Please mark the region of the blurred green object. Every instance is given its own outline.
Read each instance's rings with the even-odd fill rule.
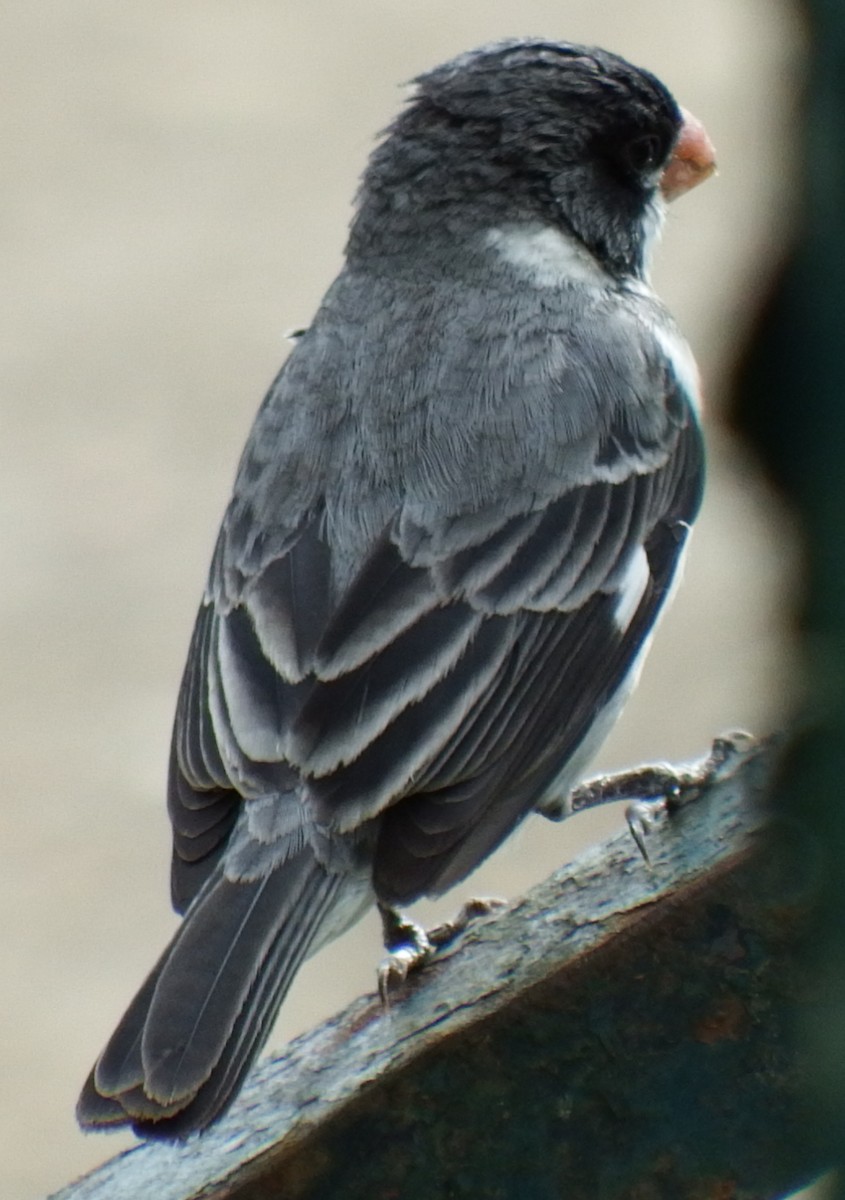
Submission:
[[[841,1169],[832,1196],[845,1198],[845,988],[845,4],[840,0],[806,0],[809,46],[799,151],[802,159],[801,206],[794,244],[760,323],[737,383],[736,422],[758,449],[771,476],[798,513],[804,533],[806,588],[800,619],[807,675],[804,708],[775,799],[776,813],[790,832],[799,871],[817,873],[820,896],[815,938],[807,948],[808,986],[821,1001],[809,1037],[814,1057],[818,1124],[811,1130],[796,1131],[796,1137],[822,1137],[826,1155]]]

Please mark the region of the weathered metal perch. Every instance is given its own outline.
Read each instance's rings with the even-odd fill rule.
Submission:
[[[515,1200],[750,1200],[780,1196],[819,1173],[825,1164],[802,1134],[803,1065],[792,1034],[810,1003],[798,958],[814,889],[765,822],[761,803],[772,752],[757,744],[728,763],[695,801],[661,822],[649,837],[650,863],[644,862],[626,831],[587,853],[493,917],[480,921],[394,994],[388,1011],[372,996],[363,997],[256,1069],[234,1110],[208,1133],[183,1145],[140,1144],[59,1193],[60,1200],[186,1200],[203,1197],[249,1200],[431,1200],[436,1197]]]

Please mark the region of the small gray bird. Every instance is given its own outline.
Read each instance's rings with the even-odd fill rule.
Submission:
[[[390,929],[403,928],[393,906],[440,894],[470,874],[531,811],[560,815],[552,799],[575,784],[629,695],[676,572],[702,494],[703,450],[696,413],[697,375],[689,350],[648,282],[649,253],[661,226],[665,201],[712,173],[714,153],[703,129],[652,75],[601,49],[536,40],[507,41],[468,53],[418,78],[413,95],[372,155],[360,189],[343,269],[269,391],[249,437],[218,539],[179,694],[171,751],[168,801],[173,830],[172,897],[184,920],[123,1018],[83,1088],[77,1115],[85,1128],[129,1124],[142,1136],[182,1137],[215,1121],[236,1096],[301,962],[378,903]]]

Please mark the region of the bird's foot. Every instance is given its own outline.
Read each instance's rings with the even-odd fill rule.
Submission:
[[[675,768],[662,764],[652,769],[645,789],[627,793],[639,797],[627,805],[625,815],[629,830],[644,860],[649,863],[648,838],[657,824],[697,798],[705,788],[731,773],[738,761],[747,755],[757,744],[757,739],[744,731],[733,731],[714,738],[709,754],[700,760],[685,767]]]
[[[540,811],[550,819],[560,820],[574,813],[611,802],[628,801],[625,815],[630,832],[644,859],[648,862],[647,838],[659,822],[696,798],[705,786],[731,773],[737,762],[748,754],[758,743],[753,736],[743,731],[734,731],[714,739],[710,753],[698,762],[676,768],[667,764],[654,764],[586,781],[566,796],[545,801]]]
[[[406,980],[409,974],[425,965],[438,950],[448,945],[476,919],[494,913],[505,905],[506,901],[496,898],[473,898],[465,903],[455,917],[427,931],[421,926],[405,917],[396,910],[386,905],[379,906],[383,926],[384,942],[388,954],[379,966],[377,974],[379,996],[384,1006],[389,1007],[391,990]]]
[[[421,968],[433,955],[436,949],[424,928],[389,906],[379,905],[383,928],[384,945],[388,953],[379,966],[377,973],[378,990],[383,1007],[389,1007],[391,990],[403,982],[411,971]]]

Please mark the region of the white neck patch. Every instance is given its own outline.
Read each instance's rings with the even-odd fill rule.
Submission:
[[[574,283],[578,283],[605,288],[611,284],[611,279],[591,253],[574,237],[557,228],[536,222],[513,224],[486,230],[485,241],[503,261],[515,268],[529,282],[539,288],[553,288]]]
[[[661,237],[665,222],[667,207],[659,191],[656,189],[654,197],[647,207],[643,219],[642,226],[644,233],[644,246],[643,259],[645,280],[649,281],[651,266],[651,262],[654,250]]]

